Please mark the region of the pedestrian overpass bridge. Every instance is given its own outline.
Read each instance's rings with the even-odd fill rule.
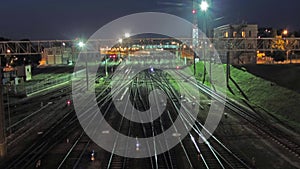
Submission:
[[[199,39],[198,47],[192,44],[193,39],[189,38],[176,39],[166,38],[138,38],[140,39],[127,38],[119,42],[118,40],[110,39],[93,39],[86,42],[82,42],[78,40],[47,40],[25,41],[4,41],[0,42],[0,56],[11,57],[9,56],[26,55],[42,55],[45,63],[60,64],[65,64],[67,59],[75,62],[79,53],[111,54],[117,54],[125,56],[137,51],[158,50],[168,50],[173,52],[183,58],[185,57],[190,59],[194,58],[194,51],[201,49],[212,50],[216,49],[220,56],[221,60],[226,60],[228,53],[233,58],[242,54],[247,53],[256,57],[258,53],[269,52],[280,50],[285,51],[288,57],[300,51],[300,38],[283,38],[279,39],[277,38],[235,38]],[[108,46],[108,44],[113,44],[112,46]]]

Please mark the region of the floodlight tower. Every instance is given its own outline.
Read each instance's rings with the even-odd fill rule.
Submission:
[[[194,25],[192,33],[192,45],[195,51],[199,46],[199,32],[198,23],[199,25],[198,18],[198,11],[203,13],[203,27],[201,39],[203,43],[205,35],[203,34],[206,34],[206,13],[209,7],[209,3],[208,0],[202,0],[200,4],[198,0],[193,0],[193,11],[192,9],[193,17],[193,25]],[[194,52],[194,75],[196,74],[196,70],[195,59],[196,55]],[[204,60],[203,60],[205,63],[205,56],[202,56]],[[204,73],[206,73],[205,71]]]
[[[199,35],[198,31],[199,33],[198,24],[198,13],[197,15],[198,9],[198,0],[193,0],[193,8],[192,12],[193,16],[193,22],[192,39],[192,44],[194,51],[199,45]],[[193,59],[194,63],[193,67],[194,71],[194,75],[196,75],[196,64],[195,62],[196,54],[197,53],[193,52]]]
[[[193,0],[193,8],[192,12],[193,16],[193,24],[194,28],[193,26],[192,37],[192,43],[193,47],[197,47],[198,45],[199,39],[198,34],[199,36],[198,31],[198,9],[199,7],[198,0]]]
[[[201,39],[202,43],[201,47],[202,45],[202,54],[204,65],[203,82],[202,80],[203,85],[205,83],[206,71],[206,58],[207,60],[206,55],[207,55],[206,48],[207,42],[205,40],[205,36],[207,32],[207,21],[206,23],[207,17],[206,19],[207,15],[208,14],[206,14],[209,7],[209,2],[208,4],[207,0],[202,0],[200,4],[199,5],[201,11],[203,16],[202,34]],[[210,74],[210,80],[211,78],[211,57],[210,60],[210,68],[209,66]]]

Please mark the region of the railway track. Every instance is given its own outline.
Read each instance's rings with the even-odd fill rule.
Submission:
[[[205,91],[210,92],[212,93],[214,98],[218,99],[222,99],[227,102],[226,103],[226,107],[238,115],[243,119],[250,124],[250,127],[260,135],[269,137],[272,141],[286,149],[292,154],[300,159],[300,145],[294,140],[290,137],[286,135],[277,127],[272,124],[267,122],[263,119],[259,118],[256,114],[258,114],[258,112],[254,112],[245,108],[230,100],[225,99],[219,95],[215,93],[210,89],[208,87],[198,83],[198,87]]]
[[[44,108],[42,107],[47,107],[47,104],[52,103],[50,104],[57,102],[62,98],[66,98],[70,97],[71,90],[71,86],[65,86],[57,90],[49,92],[45,94],[34,97],[23,101],[17,102],[13,104],[10,104],[10,107],[11,125],[7,127],[7,135],[9,135],[17,131],[18,131],[22,124],[29,121],[40,111],[38,110]],[[36,109],[36,111],[32,110]],[[37,113],[33,113],[33,112],[37,112]]]
[[[233,152],[210,132],[211,138],[207,141],[203,136],[202,129],[207,131],[199,120],[194,118],[188,110],[186,111],[190,119],[184,119],[182,115],[177,112],[180,106],[179,102],[183,99],[192,101],[195,97],[191,94],[184,96],[178,95],[177,91],[170,85],[168,75],[161,71],[150,72],[147,70],[138,74],[132,78],[130,67],[128,67],[128,71],[116,81],[118,87],[112,90],[109,85],[105,88],[97,96],[98,105],[106,119],[114,129],[123,134],[137,139],[142,138],[152,137],[162,133],[172,125],[174,119],[179,118],[186,124],[191,120],[196,120],[196,124],[192,126],[192,131],[176,147],[176,148],[161,154],[155,154],[154,156],[147,158],[136,159],[118,156],[113,153],[106,153],[105,158],[106,163],[103,165],[108,169],[133,169],[137,168],[152,169],[174,169],[181,168],[178,165],[178,159],[184,160],[184,168],[230,168],[234,169],[251,168],[251,166],[245,162],[239,154]],[[75,130],[75,119],[68,113],[61,121],[57,123],[49,130],[44,135],[13,162],[8,168],[24,168],[37,162],[48,151],[56,144],[58,140],[53,140],[53,136],[64,138],[66,136],[66,132],[70,134]],[[127,119],[117,111],[112,102],[112,94],[117,93],[120,97],[119,101],[122,101],[123,93],[130,92],[130,100],[127,100],[126,106],[131,101],[135,108],[141,111],[148,110],[150,107],[148,97],[151,91],[158,88],[167,95],[167,102],[161,101],[159,95],[154,95],[155,105],[166,104],[167,108],[160,117],[149,123],[136,123]],[[209,97],[222,101],[226,101],[226,108],[239,114],[245,120],[252,125],[254,129],[281,144],[297,156],[298,146],[288,139],[280,139],[281,135],[274,134],[274,129],[266,127],[267,125],[261,119],[257,119],[257,116],[237,105],[216,94],[205,86],[196,83],[192,84]],[[86,152],[92,141],[83,133],[81,133],[69,150],[66,153],[57,168],[66,168],[66,166],[73,168],[77,168],[81,162],[83,156]],[[122,143],[126,152],[129,152],[128,142]],[[168,146],[166,142],[155,143],[156,146]],[[51,95],[54,98],[60,97],[59,93]],[[66,129],[63,133],[58,132],[60,128]],[[139,116],[132,112],[128,112],[133,116]],[[152,147],[145,145],[150,149],[155,149],[158,147]],[[188,77],[179,74],[184,80]],[[122,82],[126,79],[131,79],[124,84]],[[117,138],[113,144],[119,144]],[[178,85],[185,90],[183,84]],[[137,152],[140,145],[136,145]],[[83,148],[78,151],[78,146]],[[197,141],[202,139],[203,143]]]
[[[106,168],[116,169],[119,168],[125,169],[126,168],[140,168],[142,167],[148,169],[157,168],[176,169],[176,160],[175,153],[167,152],[160,155],[156,155],[150,158],[136,159],[122,157],[112,154],[110,154]],[[120,134],[121,133],[132,137],[136,137],[138,141],[138,137],[147,137],[154,136],[159,133],[161,133],[164,129],[162,123],[161,125],[162,120],[157,121],[150,124],[144,124],[132,123],[131,121],[119,116],[117,119],[112,117],[111,120],[116,121],[120,121],[120,125],[116,127]],[[142,73],[137,75],[128,87],[131,94],[132,100],[134,100],[134,106],[139,110],[143,111],[149,109],[149,102],[142,96],[148,96],[149,92],[154,89],[154,85],[148,75]],[[111,108],[108,105],[107,109]],[[127,149],[124,151],[128,151]],[[117,145],[117,139],[116,142]],[[156,144],[159,145],[159,143]]]
[[[82,131],[78,138],[75,140],[71,147],[67,152],[63,159],[62,160],[59,164],[57,168],[57,169],[70,168],[74,168],[72,169],[78,168],[78,166],[87,150],[89,145],[91,144],[91,139]],[[94,154],[93,157],[90,158],[94,158]]]
[[[12,135],[9,136],[9,140],[8,145],[13,148],[10,148],[10,151],[13,151],[15,145],[19,143],[24,142],[24,137],[35,131],[41,131],[39,135],[33,142],[30,147],[28,147],[19,154],[18,154],[14,160],[8,161],[9,165],[6,166],[6,168],[32,168],[37,162],[37,166],[40,159],[56,145],[78,129],[80,125],[79,124],[75,113],[71,105],[69,106],[67,105],[66,100],[70,99],[71,90],[71,86],[70,85],[59,88],[58,90],[48,92],[23,101],[16,104],[23,104],[29,102],[33,99],[39,104],[42,101],[52,101],[43,107],[48,107],[47,110],[39,110],[30,114],[23,118],[10,127],[14,131]],[[25,108],[31,106],[28,104],[23,107]]]
[[[64,139],[67,135],[73,132],[76,128],[76,126],[79,127],[76,117],[74,112],[69,112],[60,120],[56,123],[52,125],[51,129],[48,130],[28,148],[14,160],[5,168],[10,169],[21,169],[26,168],[31,165],[38,162],[38,160],[54,146],[59,142]]]
[[[183,153],[186,157],[187,162],[186,163],[189,168],[197,168],[200,166],[207,168],[250,168],[249,166],[227,148],[218,140],[214,137],[215,141],[205,142],[205,144],[200,144],[195,140],[197,133],[201,132],[197,125],[196,125],[193,132],[189,134],[189,138],[180,143]],[[169,84],[164,74],[157,73],[153,76],[146,73],[136,77],[131,87],[132,91],[131,92],[133,98],[138,97],[134,99],[135,107],[140,110],[145,110],[149,109],[149,102],[144,98],[150,94],[148,93],[155,88],[159,88],[166,92],[169,100],[173,106],[179,106],[173,101],[181,99],[179,96],[175,96],[175,92]],[[150,166],[144,164],[143,168],[177,168],[176,161],[176,156],[172,150],[167,152],[150,158]],[[169,110],[167,114],[166,111],[162,116],[159,121],[155,121],[150,124],[143,124],[139,127],[143,129],[142,133],[148,137],[161,133],[169,126],[163,123],[163,121],[170,120],[174,114],[170,114]],[[111,155],[107,168],[133,168],[139,165],[136,163],[132,167],[130,164],[131,159],[129,159],[114,155]],[[126,124],[123,128],[121,124],[119,127],[119,131],[122,131],[122,133],[130,133],[130,124]],[[178,114],[176,118],[180,118]],[[133,128],[139,128],[137,126]]]
[[[265,138],[265,137],[269,138],[268,140],[278,145],[287,150],[292,155],[299,159],[300,159],[300,145],[294,139],[289,136],[288,136],[277,127],[271,123],[267,122],[266,120],[261,118],[258,114],[259,114],[259,112],[255,112],[252,110],[246,108],[231,100],[227,99],[220,95],[214,92],[213,90],[206,86],[200,83],[198,83],[190,82],[196,87],[205,94],[215,99],[226,103],[225,106],[227,109],[233,112],[240,117],[249,128],[256,132],[260,136]],[[185,76],[177,71],[177,72],[183,79],[188,80],[188,77]]]
[[[247,164],[239,157],[234,153],[231,151],[214,136],[208,141],[209,140],[204,139],[201,129],[205,128],[199,121],[198,119],[194,119],[191,115],[189,120],[196,120],[196,124],[193,128],[192,132],[189,135],[189,139],[186,139],[186,143],[189,150],[188,152],[190,152],[192,157],[196,156],[198,161],[201,161],[202,164],[201,167],[210,168],[251,168],[248,164]],[[157,81],[157,82],[161,82],[165,86],[169,84],[169,80],[167,78],[168,75],[161,75]],[[195,96],[191,95],[186,95],[184,99],[193,100]],[[179,85],[181,89],[185,90],[185,87],[179,83]],[[201,139],[205,142],[200,144],[197,140],[198,140]],[[194,145],[194,149],[188,147],[192,146],[190,145]],[[153,77],[157,79],[157,76]],[[195,157],[193,161],[197,161],[195,159]],[[185,92],[188,93],[190,92]],[[190,103],[193,104],[195,103]],[[196,149],[197,151],[194,150]]]

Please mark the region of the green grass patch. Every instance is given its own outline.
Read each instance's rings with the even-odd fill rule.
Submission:
[[[291,127],[295,129],[295,131],[300,132],[300,122],[299,124],[300,114],[299,112],[300,108],[300,94],[296,92],[283,87],[279,86],[274,83],[261,78],[254,75],[250,73],[245,69],[239,69],[231,66],[231,76],[234,81],[230,80],[229,85],[233,93],[226,89],[221,89],[222,92],[226,92],[227,96],[240,102],[240,104],[245,97],[241,93],[243,92],[249,100],[250,104],[254,107],[261,110],[263,109],[270,113],[283,122]],[[196,79],[202,81],[204,69],[202,68],[204,67],[202,62],[198,62],[196,68],[197,73]],[[208,73],[205,84],[210,86]],[[224,74],[226,66],[224,65],[218,65],[224,68]],[[189,68],[193,69],[193,65]],[[219,78],[213,77],[217,80]],[[235,83],[240,87],[238,88]],[[216,76],[222,76],[217,74]],[[242,92],[239,89],[240,88]]]
[[[61,77],[63,77],[71,74],[69,73],[62,73],[58,74],[54,73],[42,73],[44,74],[39,74],[32,76],[32,80],[25,82],[25,86],[29,86],[39,83],[49,80],[53,80]]]

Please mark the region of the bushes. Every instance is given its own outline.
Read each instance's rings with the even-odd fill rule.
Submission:
[[[275,50],[277,51],[270,52],[266,52],[266,55],[271,57],[275,60],[273,61],[280,62],[278,61],[282,62],[284,61],[286,56],[286,52],[283,50]]]

